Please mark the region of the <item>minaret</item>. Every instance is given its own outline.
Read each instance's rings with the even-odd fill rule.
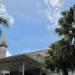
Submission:
[[[6,56],[7,45],[6,42],[6,37],[5,33],[2,37],[2,40],[0,46],[0,59],[7,57]]]

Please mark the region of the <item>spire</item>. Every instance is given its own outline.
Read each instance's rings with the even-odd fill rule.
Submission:
[[[3,34],[2,39],[0,46],[0,47],[5,46],[3,47],[7,47],[6,40],[6,34]]]

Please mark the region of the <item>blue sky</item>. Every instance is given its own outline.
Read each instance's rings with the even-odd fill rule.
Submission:
[[[67,9],[75,3],[75,1],[73,0],[5,0],[4,2],[7,9],[7,11],[9,14],[10,15],[14,18],[15,22],[13,25],[8,28],[3,28],[3,32],[7,32],[7,40],[8,48],[12,55],[13,54],[18,54],[22,53],[35,51],[38,50],[47,49],[50,44],[51,46],[51,44],[61,38],[54,32],[54,29],[58,26],[57,22],[61,15],[60,12]]]

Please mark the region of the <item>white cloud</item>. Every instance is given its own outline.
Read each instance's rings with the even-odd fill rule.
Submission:
[[[6,57],[12,56],[12,55],[7,49],[6,53]]]
[[[53,6],[59,6],[60,4],[60,0],[49,0],[49,3]]]
[[[60,14],[62,5],[63,0],[42,0],[42,1],[45,5],[45,12],[46,16],[50,21],[50,25],[47,26],[47,28],[51,30],[52,29],[56,29],[54,28],[58,27],[58,20],[61,16],[61,12]]]

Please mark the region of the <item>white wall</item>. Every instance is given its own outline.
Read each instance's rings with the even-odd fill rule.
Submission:
[[[60,74],[55,72],[54,72],[48,72],[47,75],[63,75],[61,71]],[[73,72],[69,71],[69,73],[68,71],[69,75],[75,75],[75,71]]]

